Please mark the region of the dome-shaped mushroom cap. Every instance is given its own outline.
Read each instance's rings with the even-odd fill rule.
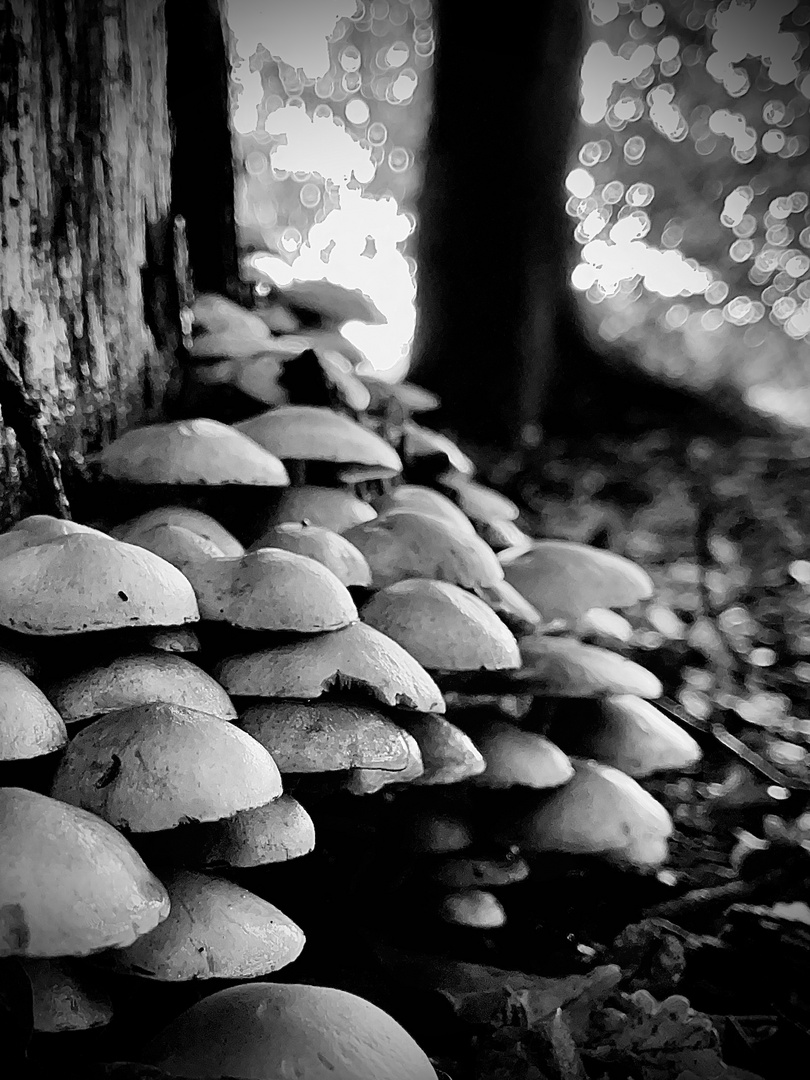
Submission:
[[[516,693],[521,686],[538,696],[579,697],[599,697],[611,695],[632,694],[645,698],[658,698],[663,692],[663,687],[656,676],[638,664],[622,656],[597,646],[586,645],[567,637],[552,637],[534,634],[520,640],[520,648],[524,666],[509,677],[514,681]]]
[[[356,767],[401,770],[407,765],[409,755],[403,730],[373,707],[325,700],[314,704],[294,701],[266,701],[248,707],[241,716],[239,726],[264,746],[272,755],[281,773],[316,773],[345,770]]]
[[[221,548],[212,540],[184,526],[169,524],[155,524],[149,528],[140,530],[134,535],[127,542],[151,552],[183,572],[186,567],[198,562],[225,557]]]
[[[191,871],[174,871],[163,875],[171,904],[170,915],[157,928],[125,948],[116,950],[105,957],[116,970],[168,982],[215,978],[249,979],[278,970],[299,957],[304,945],[304,935],[300,928],[274,905],[226,879]]]
[[[110,712],[152,702],[175,704],[201,711],[224,720],[235,720],[237,713],[225,690],[205,671],[193,663],[176,654],[152,652],[117,657],[105,663],[88,667],[50,684],[47,688],[48,697],[67,724],[92,719]]]
[[[221,621],[240,628],[282,632],[313,633],[336,630],[346,626],[358,618],[356,606],[345,585],[323,564],[305,556],[276,548],[262,548],[238,558],[219,558],[188,564],[184,569],[196,592],[202,619]]]
[[[575,620],[592,608],[612,608],[630,606],[653,595],[653,583],[647,572],[629,560],[614,553],[569,541],[539,540],[526,551],[514,553],[502,552],[500,557],[507,581],[532,603],[545,619]]]
[[[152,703],[110,713],[80,731],[70,743],[54,778],[52,796],[93,811],[117,827],[135,832],[161,831],[190,821],[213,821],[271,801],[281,795],[281,780],[273,759],[261,745],[234,725],[198,711],[172,704]]]
[[[413,782],[419,785],[436,785],[456,783],[482,773],[487,765],[480,752],[467,734],[444,718],[435,714],[409,714],[401,718],[402,726],[416,739],[422,758],[424,772]]]
[[[440,483],[446,488],[454,492],[460,508],[469,519],[487,524],[498,521],[516,521],[520,514],[518,506],[505,496],[458,473],[450,472],[440,477]]]
[[[446,671],[502,670],[518,668],[522,662],[515,637],[486,603],[459,587],[446,582],[417,578],[397,582],[378,591],[362,609],[362,620],[391,637],[428,669]]]
[[[153,929],[169,912],[169,900],[164,886],[155,878],[126,839],[109,824],[93,814],[32,791],[12,787],[0,789],[0,956],[52,957],[85,955],[110,947],[130,944],[135,938]]]
[[[377,516],[376,511],[367,503],[358,498],[346,489],[324,487],[312,485],[290,487],[283,492],[274,510],[268,517],[265,527],[287,521],[306,521],[313,525],[327,528],[341,534],[354,526],[373,519]]]
[[[494,717],[483,722],[469,722],[468,732],[486,761],[486,769],[474,780],[479,785],[492,788],[503,788],[521,786],[540,789],[557,787],[566,784],[574,776],[574,769],[567,755],[558,747],[542,735],[522,729]]]
[[[389,785],[413,782],[423,775],[424,769],[421,753],[417,741],[403,728],[401,735],[407,750],[407,759],[404,766],[398,769],[369,767],[355,767],[348,770],[344,788],[351,793],[357,795],[372,794]]]
[[[24,962],[23,966],[33,991],[33,1018],[35,1031],[49,1033],[86,1030],[106,1025],[112,1019],[113,1013],[111,1002],[94,978],[95,972],[82,967],[80,962],[66,960],[32,959]]]
[[[444,521],[467,536],[477,536],[474,526],[464,512],[446,496],[432,488],[413,484],[402,484],[373,501],[378,514],[382,515],[391,510],[403,510],[432,516]]]
[[[234,696],[300,699],[309,700],[318,698],[332,690],[353,688],[364,691],[388,706],[425,712],[443,713],[445,705],[439,688],[421,665],[394,641],[370,626],[358,622],[341,630],[308,638],[273,648],[227,658],[220,663],[215,674],[227,691]]]
[[[453,470],[465,476],[472,476],[475,470],[472,460],[447,436],[407,420],[403,426],[403,455],[407,460],[425,458],[438,458],[442,472],[446,469]]]
[[[245,333],[271,341],[272,338],[265,323],[258,315],[218,294],[210,293],[202,293],[195,298],[191,311],[194,326],[210,333],[236,332]]]
[[[334,326],[339,326],[350,321],[356,321],[372,325],[384,325],[387,320],[368,296],[358,288],[351,289],[325,279],[309,280],[300,280],[296,279],[279,290],[284,302],[295,308],[306,310],[319,316],[322,321]]]
[[[444,581],[472,590],[492,586],[503,579],[503,571],[494,552],[478,538],[461,534],[446,522],[431,516],[407,511],[393,510],[366,523],[346,530],[345,535],[365,556],[371,568],[374,588],[382,588],[408,578],[420,577]]]
[[[204,417],[134,428],[112,442],[94,457],[104,475],[112,479],[132,483],[163,485],[218,485],[284,486],[290,482],[282,461],[231,426]]]
[[[500,901],[488,890],[470,888],[449,893],[443,898],[440,907],[440,915],[446,922],[478,929],[494,929],[503,926],[506,921],[506,914]]]
[[[479,589],[478,594],[514,634],[522,636],[539,629],[543,621],[538,611],[505,580],[497,583],[493,586]]]
[[[228,556],[238,556],[244,554],[244,547],[228,530],[212,517],[202,512],[181,506],[168,505],[146,512],[112,529],[110,535],[129,543],[138,544],[140,535],[150,532],[157,525],[178,526],[197,534],[215,545],[219,553]]]
[[[242,1080],[273,1080],[296,1075],[307,1080],[438,1080],[427,1056],[395,1020],[372,1003],[343,990],[308,985],[255,983],[226,988],[203,999],[178,1017],[147,1046],[142,1059],[181,1077],[202,1078],[238,1077]]]
[[[66,727],[61,716],[38,687],[15,667],[0,661],[0,761],[16,761],[30,759],[54,752],[65,746],[68,740]]]
[[[379,436],[345,415],[323,406],[298,406],[290,405],[272,409],[236,425],[237,429],[283,460],[322,461],[340,464],[356,464],[379,467],[391,470],[395,474],[401,472],[402,464],[396,452]]]
[[[583,854],[601,854],[617,862],[643,867],[659,865],[667,856],[667,840],[672,831],[672,822],[667,810],[634,780],[617,769],[591,761],[575,760],[575,776],[566,784],[541,800],[537,808],[512,827],[503,830],[505,836],[528,852],[556,851]]]
[[[699,744],[685,731],[649,702],[631,694],[605,698],[599,705],[603,716],[598,721],[560,724],[554,735],[566,751],[577,756],[590,758],[615,767],[633,777],[643,777],[658,772],[687,768],[697,763],[702,755]]]
[[[267,528],[251,546],[251,551],[263,548],[280,548],[315,560],[326,567],[346,586],[371,586],[371,571],[365,558],[359,550],[344,537],[335,531],[307,523],[290,521]]]
[[[283,795],[264,806],[242,811],[224,820],[192,826],[193,838],[185,834],[180,855],[185,865],[202,865],[207,867],[226,866],[245,868],[286,861],[304,855],[313,850],[315,843],[314,823],[304,807],[289,795]]]
[[[0,535],[0,559],[22,549],[39,545],[66,536],[82,533],[102,538],[109,538],[107,534],[97,529],[74,522],[43,514],[29,516],[19,521],[6,532]]]
[[[80,533],[21,550],[0,561],[0,625],[25,633],[48,635],[65,635],[84,631],[157,626],[173,626],[199,620],[199,611],[191,584],[179,570],[154,554],[138,547],[107,538]]]

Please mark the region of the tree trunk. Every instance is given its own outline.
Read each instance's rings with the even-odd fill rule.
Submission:
[[[13,376],[19,373],[29,405],[39,403],[47,432],[68,473],[80,473],[84,454],[98,448],[122,429],[158,413],[169,375],[147,324],[142,276],[149,246],[165,249],[170,193],[170,143],[166,95],[167,42],[162,0],[0,0],[0,335],[17,369],[0,380],[0,404],[5,420],[0,430],[0,521],[4,523],[48,505],[46,496],[36,490],[35,474],[21,449],[33,443],[10,427],[24,423],[13,390]]]
[[[567,283],[568,224],[561,199],[571,133],[578,106],[578,76],[583,13],[580,2],[552,0],[511,9],[514,18],[478,19],[467,5],[439,0],[434,6],[437,34],[433,110],[428,136],[417,242],[419,320],[416,337],[413,379],[438,393],[444,402],[440,420],[462,436],[507,448],[531,439],[545,405],[556,352],[556,322]]]

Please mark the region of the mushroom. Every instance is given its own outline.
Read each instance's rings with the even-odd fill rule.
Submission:
[[[0,788],[0,866],[0,955],[45,958],[86,955],[114,946],[125,946],[156,927],[169,913],[168,893],[124,837],[100,817],[50,797],[20,788]]]
[[[487,890],[471,888],[447,893],[442,899],[439,911],[442,919],[453,924],[478,929],[497,929],[506,923],[506,912],[497,897]]]
[[[516,672],[501,676],[504,681],[508,678],[513,693],[530,693],[539,696],[573,697],[582,698],[629,694],[645,698],[660,697],[664,689],[656,676],[638,664],[622,656],[599,647],[583,644],[570,637],[555,637],[533,634],[520,640],[520,648],[524,666]]]
[[[417,786],[454,784],[482,773],[486,767],[486,762],[474,743],[464,731],[444,718],[435,714],[407,714],[403,712],[398,721],[415,739],[421,753],[423,772],[413,781]]]
[[[272,648],[225,658],[216,668],[215,676],[230,694],[243,697],[282,698],[312,700],[338,688],[357,690],[395,708],[442,713],[445,707],[441,692],[426,671],[398,644],[370,626],[357,622],[343,629],[302,639]]]
[[[400,484],[372,501],[377,513],[383,515],[390,510],[401,510],[429,515],[445,522],[465,536],[476,536],[476,530],[467,515],[446,496],[433,488],[414,484]]]
[[[509,855],[504,858],[481,857],[454,854],[442,859],[432,873],[433,880],[440,884],[453,889],[489,888],[502,887],[524,881],[530,873],[529,865],[525,860],[514,855]]]
[[[551,540],[537,540],[528,550],[504,551],[499,556],[506,578],[540,613],[545,620],[560,619],[573,622],[593,608],[612,608],[632,606],[652,596],[653,584],[648,574],[633,562],[616,554],[575,542]]]
[[[191,314],[193,321],[193,331],[199,331],[206,334],[244,334],[268,341],[273,340],[266,324],[259,315],[218,294],[212,293],[202,293],[197,295],[191,308]]]
[[[404,823],[405,841],[408,847],[416,854],[433,855],[459,852],[469,848],[473,842],[473,836],[469,824],[461,814],[448,810],[440,811],[417,807],[409,814]]]
[[[278,548],[311,558],[323,564],[347,587],[366,587],[371,585],[371,571],[363,554],[343,536],[332,530],[305,522],[283,522],[267,529],[251,546],[251,551],[266,547]]]
[[[318,325],[325,329],[337,329],[346,323],[352,321],[381,326],[387,321],[372,300],[359,289],[351,289],[328,280],[301,280],[295,279],[285,286],[277,288],[280,298],[294,313],[310,322],[315,318]]]
[[[414,782],[424,774],[424,767],[418,743],[405,729],[401,733],[407,752],[407,759],[403,768],[396,770],[373,767],[357,767],[350,769],[345,785],[346,790],[355,795],[373,794],[391,784],[408,784]]]
[[[153,702],[161,702],[179,705],[206,713],[222,720],[234,720],[238,714],[224,689],[204,670],[180,656],[155,652],[118,656],[104,663],[87,667],[47,685],[48,697],[67,724],[90,721],[111,712]]]
[[[93,970],[74,960],[30,959],[22,963],[33,992],[33,1024],[35,1032],[52,1033],[87,1030],[107,1025],[113,1017],[112,1004]]]
[[[97,529],[68,520],[57,518],[50,515],[43,514],[28,516],[15,523],[10,529],[0,535],[0,559],[22,549],[35,546],[62,537],[81,533],[93,535],[100,538],[105,538],[107,534]]]
[[[450,471],[471,477],[476,469],[472,460],[447,436],[408,420],[404,424],[401,450],[403,458],[407,464],[408,472],[416,482],[415,473],[434,479]]]
[[[461,588],[446,582],[419,578],[398,581],[379,590],[362,609],[362,620],[395,640],[428,670],[454,672],[514,670],[520,666],[521,658],[517,642],[506,626],[482,600]]]
[[[381,588],[407,578],[428,578],[451,583],[470,590],[489,587],[503,580],[503,571],[494,552],[477,537],[462,535],[447,523],[434,517],[408,511],[392,510],[368,522],[346,530],[344,534],[365,556],[371,566],[373,587]]]
[[[111,530],[111,535],[128,543],[138,544],[141,536],[150,535],[155,527],[161,525],[181,527],[195,533],[214,544],[220,554],[228,556],[239,556],[244,554],[244,547],[228,530],[212,517],[202,512],[181,506],[168,505],[154,509],[127,521]]]
[[[666,859],[668,838],[672,831],[672,822],[667,810],[633,779],[617,769],[588,760],[574,760],[575,775],[568,783],[540,799],[533,809],[502,830],[510,843],[518,843],[524,853],[565,852],[579,854],[597,854],[617,863],[642,868],[659,866]]]
[[[68,742],[67,730],[63,719],[48,699],[34,683],[15,667],[0,661],[0,762],[22,761],[54,753],[64,747]]]
[[[231,817],[214,822],[181,826],[171,834],[175,842],[172,846],[174,861],[190,866],[249,868],[287,861],[304,855],[313,850],[315,842],[315,829],[311,817],[301,804],[289,795],[283,795],[264,806],[238,812]]]
[[[290,521],[305,521],[312,525],[326,528],[341,534],[354,526],[371,520],[377,516],[370,504],[363,501],[346,489],[313,485],[303,485],[285,489],[272,510],[265,514],[254,530],[253,536],[260,539],[271,526]]]
[[[72,740],[57,770],[51,795],[98,814],[117,827],[135,833],[166,830],[188,821],[214,821],[272,801],[281,794],[281,779],[273,759],[263,747],[235,725],[199,711],[168,703],[149,703],[107,714],[79,732]]]
[[[444,488],[452,492],[458,506],[472,522],[487,524],[496,521],[516,522],[520,514],[518,506],[502,494],[473,480],[462,472],[451,471],[439,477],[437,482]]]
[[[320,986],[255,982],[218,991],[207,997],[173,1020],[146,1048],[140,1057],[176,1075],[216,1078],[229,1075],[264,1080],[275,1080],[289,1070],[291,1061],[300,1076],[310,1080],[437,1080],[437,1074],[426,1056],[406,1031],[379,1007],[346,991]]]
[[[211,979],[250,979],[277,971],[297,958],[304,947],[304,935],[300,928],[274,905],[224,878],[192,871],[182,870],[164,873],[163,877],[171,902],[170,915],[157,927],[128,946],[111,951],[102,957],[116,971],[165,982]]]
[[[486,768],[475,779],[476,784],[490,788],[500,789],[518,786],[539,789],[554,788],[568,783],[574,775],[574,769],[569,759],[561,749],[542,735],[522,729],[499,718],[488,716],[476,719],[469,715],[464,722],[467,730],[486,762]]]

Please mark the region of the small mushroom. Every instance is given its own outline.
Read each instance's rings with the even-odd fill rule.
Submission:
[[[192,709],[165,703],[149,703],[107,714],[78,733],[69,745],[57,771],[52,790],[52,796],[96,813],[117,827],[135,833],[165,830],[190,821],[214,821],[272,801],[281,794],[281,778],[272,757],[258,742],[231,723]]]
[[[434,489],[426,486],[413,484],[401,484],[372,501],[378,514],[382,515],[391,510],[401,510],[429,515],[445,522],[466,536],[476,536],[475,527],[463,511],[445,495]]]
[[[181,527],[195,533],[214,544],[220,553],[227,556],[239,556],[244,554],[244,547],[228,530],[212,517],[200,511],[180,506],[169,505],[156,508],[127,521],[111,530],[111,535],[128,543],[138,544],[140,535],[148,534],[157,526],[164,525]]]
[[[520,648],[524,666],[518,671],[508,675],[516,694],[530,692],[538,696],[579,697],[600,697],[619,694],[632,694],[645,698],[657,698],[663,693],[663,687],[655,675],[631,660],[599,647],[583,644],[572,638],[544,636],[540,634],[533,634],[520,640]]]
[[[371,571],[363,554],[338,532],[305,522],[283,522],[269,528],[251,545],[251,551],[266,547],[278,548],[311,558],[323,564],[347,587],[366,587],[371,585]]]
[[[568,756],[557,746],[542,735],[524,730],[494,716],[476,720],[471,717],[465,718],[465,727],[486,762],[486,769],[475,778],[475,783],[484,787],[499,789],[519,786],[540,789],[559,787],[569,782],[575,773]]]
[[[250,979],[279,970],[297,958],[304,947],[304,935],[300,928],[274,905],[226,879],[203,873],[183,870],[163,874],[171,904],[169,916],[159,926],[130,945],[107,953],[103,958],[114,970],[164,982],[174,982],[215,978],[230,979]]]
[[[436,477],[451,471],[467,476],[472,476],[475,470],[473,462],[450,438],[408,419],[403,426],[402,454],[411,471],[417,468],[427,472]]]
[[[15,667],[0,661],[0,762],[22,761],[51,754],[63,748],[68,742],[67,730],[61,716],[39,688]]]
[[[82,956],[115,946],[125,946],[157,926],[169,913],[168,894],[126,839],[102,818],[50,797],[20,788],[0,788],[0,867],[0,956],[49,957]]]
[[[453,493],[457,503],[466,516],[475,522],[487,524],[493,521],[515,522],[521,514],[518,506],[502,494],[471,479],[462,473],[451,471],[438,478],[440,485]]]
[[[478,929],[497,929],[506,923],[506,914],[500,901],[488,890],[471,888],[448,893],[442,899],[439,911],[442,919],[453,924]]]
[[[300,803],[289,795],[282,795],[277,799],[263,806],[238,812],[231,817],[214,822],[202,823],[180,827],[171,834],[176,840],[175,848],[176,860],[188,866],[251,868],[290,860],[304,855],[313,850],[315,843],[315,829],[311,817]]]

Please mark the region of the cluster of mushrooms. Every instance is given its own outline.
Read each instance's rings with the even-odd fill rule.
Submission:
[[[250,313],[217,296],[198,299],[192,348],[198,393],[234,389],[245,417],[229,424],[203,417],[144,426],[126,432],[94,457],[96,518],[87,525],[40,515],[23,519],[0,538],[0,956],[20,958],[33,988],[35,1028],[42,1032],[76,1031],[110,1023],[105,976],[171,984],[210,980],[237,983],[201,999],[145,1047],[139,1059],[181,1076],[324,1077],[340,1080],[436,1077],[429,1060],[396,1021],[362,998],[328,987],[259,981],[293,963],[304,949],[304,931],[268,897],[244,887],[244,873],[271,868],[281,882],[289,863],[317,850],[319,821],[347,802],[379,830],[396,820],[395,842],[418,856],[439,920],[492,931],[508,919],[498,888],[530,876],[533,861],[552,851],[596,855],[642,870],[661,866],[672,824],[666,811],[638,782],[653,773],[688,768],[701,755],[696,742],[650,703],[662,692],[657,677],[627,658],[581,639],[622,633],[621,610],[652,595],[648,575],[623,557],[575,543],[532,539],[517,525],[518,507],[473,478],[473,463],[450,440],[413,420],[438,403],[418,387],[360,377],[340,325],[364,310],[353,294],[318,289]],[[307,302],[322,318],[306,322]]]

